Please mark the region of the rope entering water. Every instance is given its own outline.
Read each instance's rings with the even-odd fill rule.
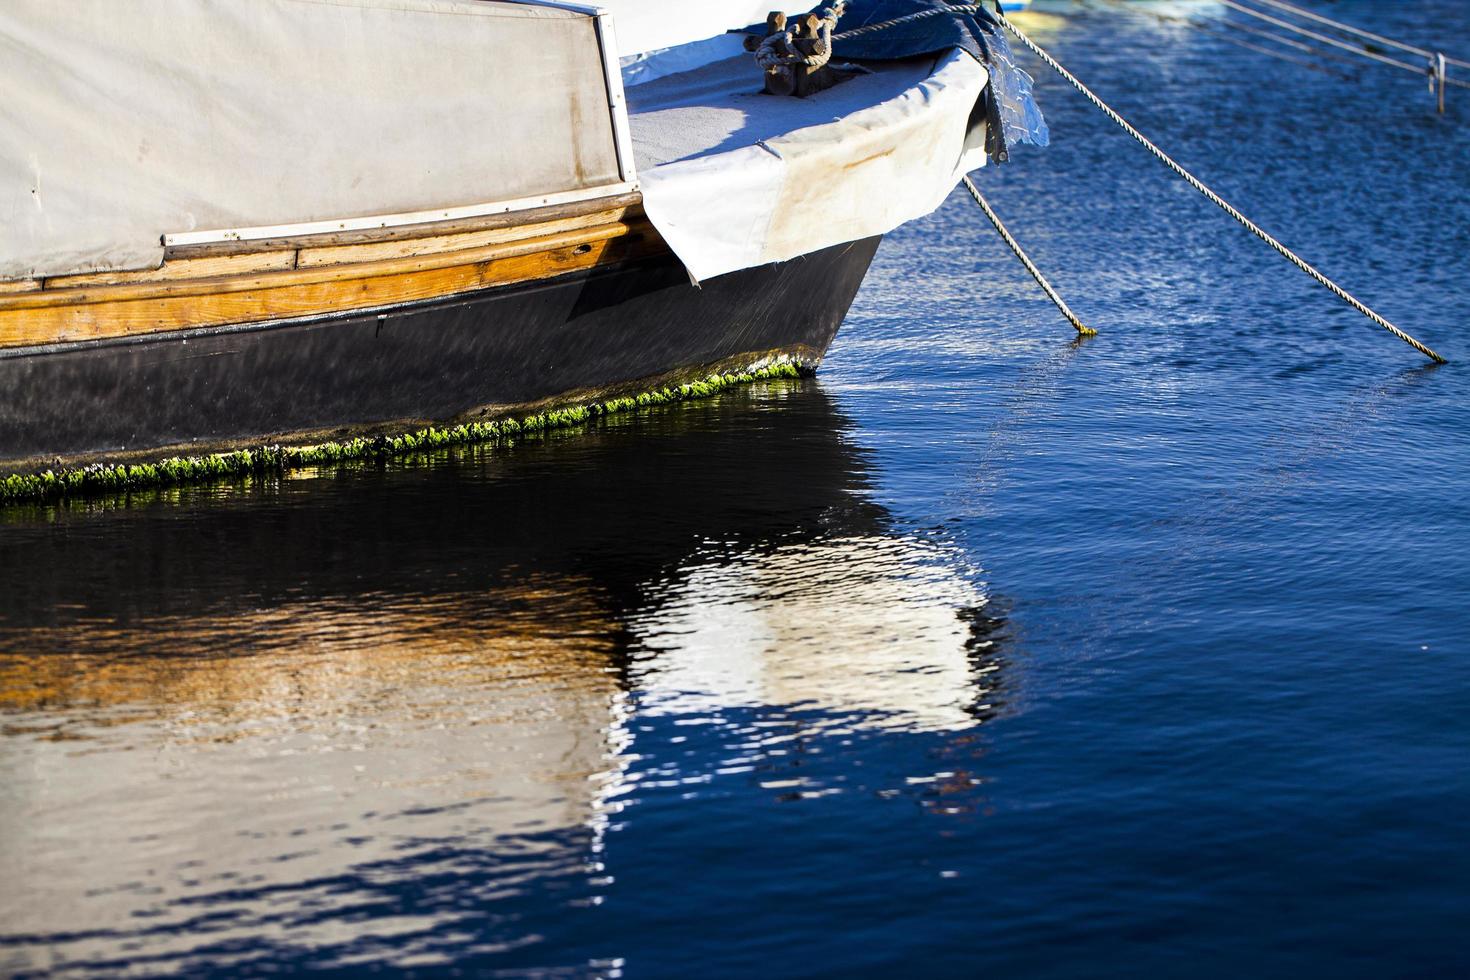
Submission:
[[[1153,155],[1192,187],[1312,278],[1370,320],[1437,363],[1446,363],[1446,359],[1371,309],[1259,226],[1175,161],[1108,105],[1001,13],[998,18],[1008,31]]]
[[[982,210],[1005,242],[1043,290],[1080,335],[1086,337],[1096,335],[1096,330],[1086,326],[1069,307],[1030,258],[1019,243],[1011,234],[968,175],[962,177],[963,184],[976,203]]]
[[[984,13],[994,17],[1016,38],[1161,162],[1183,179],[1192,187],[1250,231],[1298,268],[1371,321],[1438,364],[1448,363],[1445,358],[1392,323],[1352,295],[1251,220],[1173,159],[1113,109],[1005,16],[997,1],[993,15],[980,4],[957,4],[922,11],[887,21],[862,26],[833,36],[832,41],[843,40],[934,16]]]

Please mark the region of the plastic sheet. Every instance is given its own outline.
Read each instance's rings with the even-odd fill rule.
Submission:
[[[1043,147],[1049,145],[1049,129],[1033,94],[1033,78],[1017,64],[1002,27],[992,22],[992,27],[984,29],[980,35],[986,50],[985,62],[990,70],[991,84],[989,90],[1005,145],[999,153],[991,153],[1001,162],[1007,158],[1009,144],[1022,143]]]

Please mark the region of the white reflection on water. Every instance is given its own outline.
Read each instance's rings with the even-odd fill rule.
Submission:
[[[983,594],[952,552],[920,540],[896,537],[849,537],[752,552],[729,562],[696,566],[659,592],[647,612],[629,624],[657,654],[643,661],[637,679],[643,710],[650,713],[695,713],[729,707],[784,706],[848,716],[855,727],[917,731],[958,730],[976,723],[968,710],[975,701],[969,650],[972,632],[964,613],[984,605]]]

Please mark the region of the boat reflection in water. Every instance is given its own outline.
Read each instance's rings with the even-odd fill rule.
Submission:
[[[975,639],[975,622],[964,614],[985,604],[975,584],[946,561],[954,556],[910,539],[869,535],[804,542],[741,555],[736,561],[690,566],[679,581],[656,594],[656,600],[632,619],[636,633],[652,637],[657,653],[636,676],[644,711],[681,713],[769,705],[820,710],[855,725],[911,731],[941,731],[968,727],[985,709],[986,687],[975,688],[976,665],[966,652]]]
[[[900,533],[869,495],[862,455],[846,438],[846,423],[817,384],[767,385],[507,451],[467,450],[383,467],[181,492],[167,498],[8,514],[0,531],[12,580],[0,596],[0,955],[0,972],[194,972],[254,967],[466,964],[518,967],[577,963],[566,939],[614,888],[608,846],[610,829],[666,784],[731,779],[739,792],[781,798],[839,792],[780,772],[792,731],[835,736],[967,731],[1001,706],[1005,678],[983,588],[956,551],[929,535]],[[706,757],[652,761],[702,723],[719,746]]]

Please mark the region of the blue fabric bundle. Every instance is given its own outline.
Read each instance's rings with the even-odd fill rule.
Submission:
[[[834,60],[893,60],[933,55],[960,47],[985,65],[990,73],[990,83],[986,89],[984,111],[987,122],[986,152],[999,163],[1008,159],[1008,146],[1019,142],[1045,147],[1049,141],[1048,127],[1032,93],[1032,78],[1016,64],[1003,28],[992,14],[951,12],[904,23],[834,43]],[[837,35],[865,26],[890,21],[926,10],[949,8],[945,0],[850,0],[836,31]],[[753,33],[765,33],[763,24],[748,29]]]

